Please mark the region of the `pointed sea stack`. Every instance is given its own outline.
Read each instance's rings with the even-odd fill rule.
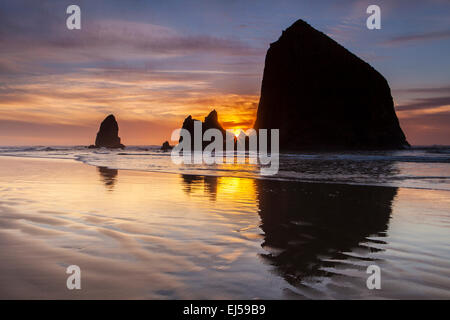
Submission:
[[[203,123],[203,127],[204,131],[208,130],[209,129],[218,129],[222,134],[224,138],[225,136],[226,131],[219,122],[218,119],[218,115],[216,111],[217,110],[212,110],[205,119]]]
[[[409,146],[396,115],[389,85],[384,77],[368,64],[327,36],[301,20],[299,20],[281,34],[278,40],[270,45],[266,57],[259,104],[254,129],[280,129],[280,148],[285,150],[316,149],[397,149]]]
[[[97,134],[95,142],[95,147],[98,148],[104,147],[109,148],[124,148],[125,146],[121,144],[121,140],[118,134],[119,128],[115,117],[111,114],[104,119],[100,126],[100,128]]]
[[[199,120],[195,119],[190,115],[183,121],[182,129],[186,129],[190,133],[191,137],[191,150],[194,150],[194,141],[195,137],[194,126],[195,122],[197,121],[202,123],[202,134],[201,141],[205,131],[209,129],[218,129],[222,133],[222,137],[224,138],[223,144],[224,148],[226,144],[226,131],[218,121],[218,115],[215,109],[208,114],[203,123]],[[202,148],[205,148],[210,142],[202,141]],[[183,141],[181,136],[179,142]]]

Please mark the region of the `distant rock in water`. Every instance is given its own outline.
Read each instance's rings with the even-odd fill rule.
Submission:
[[[278,41],[271,44],[267,52],[261,90],[261,94],[254,129],[280,129],[280,149],[395,149],[409,146],[396,115],[389,85],[384,77],[368,64],[324,34],[316,30],[300,19],[282,33]]]
[[[197,121],[202,123],[202,137],[205,131],[209,129],[218,129],[222,134],[223,139],[224,137],[223,143],[224,149],[226,145],[226,131],[219,122],[218,117],[216,110],[212,110],[209,114],[205,119],[203,123],[200,120],[195,119],[190,115],[183,121],[182,129],[186,129],[190,133],[191,137],[191,150],[194,150],[194,140],[195,136],[194,127],[195,122]],[[212,142],[206,141],[202,142],[202,148],[206,148],[205,147]],[[182,142],[182,138],[181,136],[179,142]]]
[[[97,134],[95,142],[95,147],[98,148],[102,147],[111,148],[124,148],[125,146],[121,144],[121,140],[118,134],[119,128],[115,117],[111,114],[104,119],[100,126],[100,128]]]
[[[167,151],[172,149],[174,147],[170,145],[168,141],[166,141],[162,144],[161,149],[163,151]]]

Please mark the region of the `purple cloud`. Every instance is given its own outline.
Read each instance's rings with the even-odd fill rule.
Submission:
[[[438,40],[443,39],[450,38],[450,30],[445,30],[441,31],[437,31],[421,33],[411,34],[393,37],[383,43],[383,44],[388,45],[401,45],[407,43],[411,43],[427,41]]]
[[[447,105],[450,105],[450,96],[446,96],[444,97],[439,97],[425,98],[415,99],[414,102],[413,102],[403,105],[396,106],[396,111],[400,111],[421,110],[434,108]]]

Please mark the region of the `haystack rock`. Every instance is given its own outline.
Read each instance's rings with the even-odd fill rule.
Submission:
[[[301,20],[299,20],[281,34],[278,40],[270,45],[266,57],[259,104],[254,129],[280,129],[280,149],[396,149],[409,146],[396,115],[389,85],[384,77],[368,64],[327,36]]]
[[[125,146],[121,144],[121,140],[118,134],[119,128],[115,117],[111,114],[104,119],[100,126],[100,128],[97,134],[95,142],[95,147],[100,148],[100,147],[113,148],[124,148]]]
[[[224,139],[223,144],[224,148],[227,145],[225,140],[226,136],[226,131],[219,122],[218,117],[216,110],[212,110],[208,115],[202,123],[202,138],[205,131],[209,129],[217,129],[221,132]],[[191,149],[194,150],[194,140],[195,136],[194,129],[194,123],[197,121],[201,122],[201,121],[193,118],[190,114],[183,122],[182,129],[186,129],[190,133],[191,137]],[[203,147],[204,148],[211,142],[207,141],[202,143]],[[181,136],[179,142],[183,141]]]

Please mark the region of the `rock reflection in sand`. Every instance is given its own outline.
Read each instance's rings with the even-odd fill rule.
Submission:
[[[118,173],[118,170],[116,169],[110,169],[106,167],[97,167],[99,173],[103,182],[108,190],[113,190],[115,182],[116,182],[116,177]]]
[[[449,259],[446,240],[450,223],[448,191],[301,183],[247,179],[232,177],[210,177],[126,171],[115,172],[68,161],[0,158],[0,298],[211,298],[353,298],[448,297],[448,281]],[[383,277],[383,290],[367,291],[365,270],[370,263],[380,265]],[[82,291],[68,291],[65,284],[66,278],[65,267],[73,264],[80,266],[82,273]],[[418,285],[426,290],[415,291]]]

